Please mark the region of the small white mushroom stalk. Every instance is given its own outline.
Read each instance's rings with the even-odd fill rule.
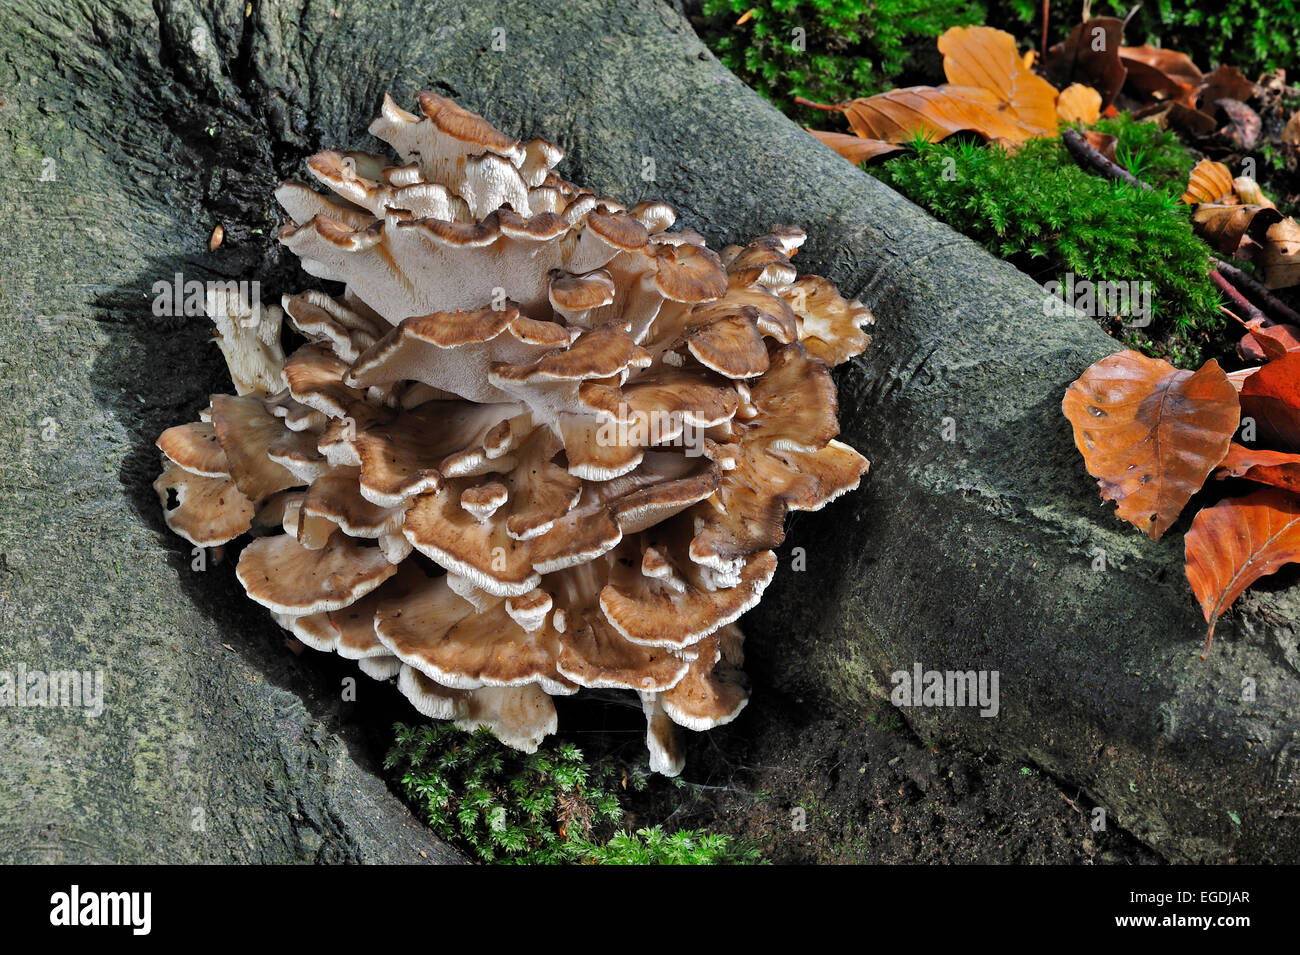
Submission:
[[[858,485],[868,463],[838,436],[836,391],[828,369],[865,349],[870,313],[819,276],[798,277],[791,260],[805,236],[789,226],[716,254],[693,232],[671,232],[676,213],[662,201],[626,206],[564,181],[554,171],[564,152],[544,140],[517,141],[446,98],[424,92],[411,114],[387,97],[371,130],[396,156],[325,150],[306,164],[324,191],[287,182],[275,194],[289,217],[279,236],[311,275],[343,284],[342,295],[310,290],[284,296],[279,306],[220,299],[208,303],[237,394],[214,396],[198,422],[171,428],[158,439],[165,469],[155,484],[169,527],[196,546],[216,546],[251,532],[235,572],[249,595],[306,646],[352,659],[373,679],[392,680],[420,713],[465,727],[487,726],[507,745],[531,752],[558,727],[553,697],[592,688],[624,690],[644,707],[651,769],[674,776],[684,767],[683,729],[699,732],[734,720],[749,700],[738,618],[758,603],[773,574],[787,510],[814,510]],[[283,320],[308,342],[286,356],[279,340]]]

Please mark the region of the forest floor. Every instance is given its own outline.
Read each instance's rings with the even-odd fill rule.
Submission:
[[[1066,787],[1038,767],[998,757],[997,753],[935,747],[918,738],[887,702],[855,723],[813,715],[797,701],[764,688],[736,722],[693,737],[681,784],[655,776],[644,791],[627,793],[630,828],[660,824],[668,828],[699,828],[728,833],[757,843],[772,863],[1154,864],[1163,861],[1159,855],[1110,821],[1101,832],[1091,827],[1093,804],[1074,787]],[[613,759],[644,759],[639,707],[585,705],[586,723],[597,720],[601,726],[561,734],[596,756],[606,740]]]

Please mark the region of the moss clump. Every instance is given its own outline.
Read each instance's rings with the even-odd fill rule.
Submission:
[[[1099,322],[1132,346],[1181,364],[1199,364],[1206,349],[1224,344],[1213,334],[1225,326],[1216,309],[1219,294],[1208,275],[1209,249],[1192,231],[1187,208],[1178,203],[1173,184],[1174,154],[1170,145],[1137,125],[1119,126],[1121,152],[1137,165],[1164,178],[1165,186],[1148,192],[1080,170],[1058,139],[1034,139],[1015,152],[970,142],[916,143],[914,152],[868,171],[925,209],[1042,282],[1052,279],[1066,283],[1066,274],[1095,283],[1151,283],[1150,324],[1140,328],[1099,316]]]
[[[793,118],[824,121],[824,116],[797,106],[795,96],[821,102],[839,102],[893,88],[924,56],[939,61],[934,42],[949,27],[982,22],[983,8],[963,0],[703,0],[700,34],[729,69]],[[738,26],[736,21],[751,10],[751,19]]]
[[[589,764],[573,744],[550,745],[528,755],[505,747],[483,728],[471,735],[446,722],[415,726],[398,723],[394,727],[395,743],[384,761],[403,794],[439,836],[487,863],[542,864],[755,864],[763,861],[757,848],[726,835],[690,830],[666,833],[658,826],[626,833],[616,829],[625,816],[616,788],[644,789],[648,779],[641,769],[618,770],[611,762]]]

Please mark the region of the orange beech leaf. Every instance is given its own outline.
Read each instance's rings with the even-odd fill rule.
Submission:
[[[1191,171],[1188,185],[1180,201],[1187,204],[1203,203],[1221,203],[1230,197],[1235,195],[1233,175],[1225,164],[1203,158]]]
[[[874,139],[869,139],[842,133],[808,129],[809,132],[845,158],[857,164],[882,155],[904,151],[903,146]]]
[[[1295,492],[1300,492],[1300,454],[1248,448],[1233,441],[1226,456],[1215,471],[1215,477],[1221,480],[1230,477],[1241,478],[1286,489]]]
[[[1029,133],[1023,140],[1035,135],[1055,134],[1057,89],[1030,70],[1016,51],[1016,42],[1012,35],[1004,31],[984,26],[951,27],[938,38],[938,50],[944,57],[944,71],[950,85],[958,87],[976,87],[990,91],[997,96],[1001,110],[1007,113]]]
[[[1293,217],[1270,225],[1266,233],[1260,260],[1263,271],[1265,284],[1271,289],[1284,288],[1300,284],[1300,226]]]
[[[1239,420],[1237,392],[1213,359],[1193,374],[1129,349],[1095,363],[1067,389],[1062,405],[1089,473],[1098,479],[1102,498],[1118,503],[1118,515],[1157,539],[1173,524],[1182,509],[1226,454]]]
[[[1239,498],[1230,498],[1198,512],[1185,538],[1186,576],[1209,624],[1202,660],[1208,654],[1217,620],[1246,588],[1262,577],[1273,573],[1282,565],[1300,560],[1300,499],[1282,489],[1267,488]]]
[[[896,89],[870,97],[857,99],[833,108],[843,111],[852,130],[859,137],[894,143],[908,142],[919,133],[937,141],[959,131],[970,130],[988,138],[1019,142],[1030,137],[1010,116],[1000,111],[1000,104],[995,94],[987,90],[971,87],[932,87],[918,86]]]
[[[1260,437],[1286,448],[1300,449],[1300,352],[1290,352],[1258,369],[1245,380],[1240,393],[1241,414],[1255,419]]]
[[[1015,40],[1010,34],[987,27],[951,28],[937,41],[950,84],[938,87],[920,86],[902,88],[828,107],[797,98],[802,105],[843,112],[855,136],[884,143],[907,143],[919,134],[937,141],[959,131],[973,131],[989,139],[1017,145],[1033,137],[1055,134],[1057,90],[1030,70],[1016,51]],[[850,158],[847,144],[816,133],[826,143]]]
[[[1096,123],[1100,119],[1101,95],[1094,88],[1078,83],[1074,83],[1061,92],[1057,100],[1056,113],[1058,118],[1066,123],[1082,122],[1089,125]]]

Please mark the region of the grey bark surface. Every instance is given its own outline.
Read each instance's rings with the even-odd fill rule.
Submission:
[[[843,437],[874,462],[864,487],[817,514],[796,515],[775,584],[745,625],[758,707],[767,688],[797,696],[807,707],[851,715],[903,668],[999,670],[1001,712],[992,719],[965,707],[903,710],[922,738],[1028,759],[1098,801],[1109,817],[1174,860],[1300,860],[1300,679],[1295,590],[1257,588],[1221,624],[1210,660],[1198,660],[1202,622],[1181,570],[1181,523],[1155,545],[1113,517],[1084,471],[1058,404],[1067,384],[1117,345],[1083,316],[1046,317],[1042,289],[825,149],[721,68],[678,14],[654,0],[487,3],[267,0],[166,0],[49,4],[11,0],[0,14],[0,136],[10,168],[0,184],[0,424],[1,666],[106,670],[108,707],[98,720],[35,707],[0,713],[0,858],[101,861],[410,860],[449,858],[382,787],[362,744],[383,708],[363,676],[357,705],[338,703],[339,680],[353,671],[313,654],[289,657],[272,622],[243,598],[227,563],[195,574],[188,547],[165,531],[149,486],[158,465],[152,441],[163,427],[192,418],[210,392],[229,390],[204,320],[154,318],[151,286],[181,271],[188,278],[259,278],[265,299],[311,284],[276,245],[272,187],[323,146],[375,147],[364,131],[385,89],[403,103],[424,87],[452,96],[516,136],[544,135],[569,151],[561,173],[622,201],[664,197],[717,248],[783,222],[802,225],[811,236],[797,263],[863,298],[878,318],[869,352],[839,373]],[[206,242],[218,221],[227,238],[214,255]],[[206,833],[192,831],[193,808],[205,807]],[[792,570],[792,548],[803,547],[808,569]],[[58,178],[40,181],[52,158]]]

